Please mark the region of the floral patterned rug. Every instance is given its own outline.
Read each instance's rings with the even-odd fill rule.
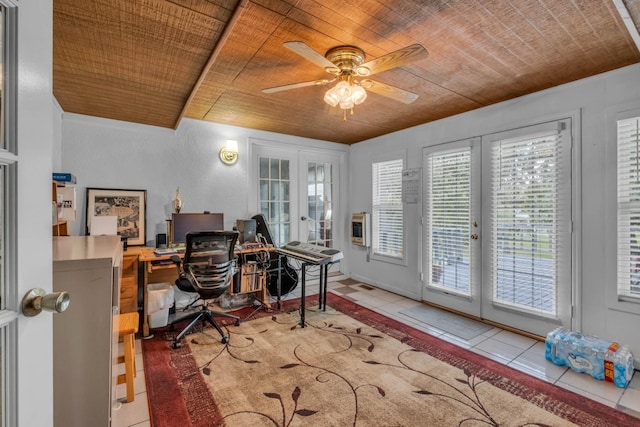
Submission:
[[[152,425],[156,427],[176,426],[428,426],[507,425],[511,426],[632,425],[640,420],[492,361],[404,325],[333,294],[328,294],[329,307],[325,313],[314,306],[307,309],[305,329],[299,326],[299,312],[260,312],[256,319],[244,322],[238,327],[226,325],[231,341],[223,345],[216,331],[209,328],[187,336],[185,345],[179,349],[171,349],[172,331],[168,329],[142,344]]]

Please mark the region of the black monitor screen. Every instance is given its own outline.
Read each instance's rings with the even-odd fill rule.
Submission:
[[[224,219],[222,213],[173,213],[171,226],[172,230],[172,244],[182,244],[186,242],[186,234],[190,232],[207,231],[224,230]]]

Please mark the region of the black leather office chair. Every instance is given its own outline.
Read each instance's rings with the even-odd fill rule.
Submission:
[[[176,286],[181,290],[187,292],[197,292],[203,301],[201,310],[174,320],[172,325],[188,320],[192,321],[174,338],[173,347],[177,348],[181,346],[180,340],[200,321],[211,324],[222,336],[221,343],[227,343],[229,340],[213,317],[222,317],[234,319],[236,327],[240,322],[240,317],[222,312],[216,312],[209,309],[207,301],[218,297],[226,291],[232,283],[233,277],[234,251],[238,233],[234,231],[207,231],[205,232],[191,232],[186,235],[186,244],[184,260],[177,256],[172,257],[179,271],[179,277],[176,281]]]

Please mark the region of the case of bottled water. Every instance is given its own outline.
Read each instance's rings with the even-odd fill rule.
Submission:
[[[627,346],[621,346],[617,343],[586,335],[560,327],[548,333],[545,342],[545,358],[559,366],[567,366],[577,372],[590,374],[595,379],[612,382],[619,387],[626,387],[631,379],[633,372],[633,357]]]

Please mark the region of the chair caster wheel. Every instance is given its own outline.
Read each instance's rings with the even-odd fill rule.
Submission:
[[[234,326],[240,326],[240,319],[237,319],[234,324]]]
[[[223,338],[222,336],[221,343],[226,344],[229,342],[229,338],[228,336],[224,336]]]
[[[178,348],[182,347],[182,343],[178,342],[174,342],[172,345],[172,346],[174,349],[178,349]]]

